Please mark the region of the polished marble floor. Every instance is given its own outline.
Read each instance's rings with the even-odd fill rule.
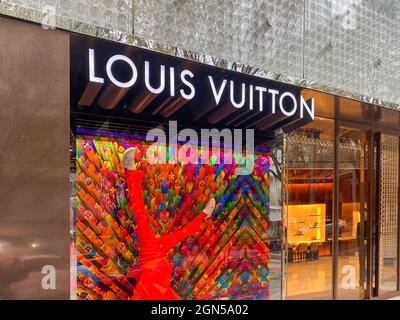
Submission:
[[[307,300],[314,299],[332,299],[332,257],[321,257],[319,260],[313,261],[288,263],[287,272],[287,299],[303,299]],[[360,277],[359,272],[359,257],[356,255],[354,256],[339,257],[339,265],[338,298],[343,300],[350,299],[358,299],[362,298],[363,294],[359,284]],[[395,286],[396,278],[396,274],[392,272],[393,268],[389,265],[384,266],[385,279],[385,283],[380,289],[387,292],[392,290]]]

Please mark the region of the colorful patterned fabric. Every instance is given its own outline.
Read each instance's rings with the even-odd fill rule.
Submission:
[[[183,299],[268,299],[270,254],[268,230],[269,224],[269,154],[265,152],[256,156],[253,175],[236,176],[234,165],[214,164],[162,164],[150,165],[140,159],[144,173],[144,199],[152,231],[159,236],[175,232],[185,225],[201,212],[210,196],[216,199],[217,204],[209,223],[197,234],[183,241],[170,252],[168,257],[173,264],[171,287]],[[148,145],[143,140],[98,136],[81,136],[76,140],[76,190],[77,200],[76,207],[77,293],[78,299],[127,299],[134,294],[135,280],[127,276],[138,269],[139,246],[135,229],[135,218],[128,204],[128,194],[121,165],[122,155],[126,148],[136,145],[144,155]]]

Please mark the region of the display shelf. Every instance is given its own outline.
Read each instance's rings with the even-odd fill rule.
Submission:
[[[293,244],[317,242],[325,242],[325,228],[326,204],[310,204],[308,205],[288,205],[288,240],[289,244]]]

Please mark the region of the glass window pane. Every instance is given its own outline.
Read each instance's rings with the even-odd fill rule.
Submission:
[[[279,151],[264,147],[256,154],[255,169],[251,175],[238,175],[231,164],[218,164],[148,163],[144,157],[149,147],[157,148],[137,135],[101,132],[101,134],[85,135],[78,134],[76,141],[76,171],[72,174],[75,178],[74,229],[75,237],[76,274],[71,277],[76,284],[76,299],[162,299],[279,299],[281,295],[281,211],[280,202],[281,186],[278,178],[270,179],[270,173],[275,174],[280,163]],[[143,177],[136,171],[122,171],[121,162],[124,151],[130,147],[136,147],[139,155],[136,161],[140,161]],[[201,214],[210,197],[215,199],[217,203],[212,215],[208,220]],[[162,146],[156,152],[167,152]],[[168,154],[174,151],[170,148]],[[142,211],[138,210],[140,204]]]
[[[287,279],[287,295],[289,299],[332,299],[332,262],[333,198],[334,135],[334,124],[333,120],[322,118],[317,118],[314,122],[305,126],[287,139],[286,149],[287,169],[286,175],[287,191],[288,258]]]
[[[348,128],[340,128],[339,137],[339,200],[338,235],[338,299],[358,299],[364,297],[365,279],[365,264],[367,237],[366,229],[367,225],[366,213],[367,214],[365,187],[365,179],[367,164],[367,151],[366,136],[364,131]]]

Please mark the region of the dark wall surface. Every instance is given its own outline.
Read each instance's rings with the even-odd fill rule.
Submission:
[[[40,26],[12,20],[0,16],[0,207],[0,299],[69,299],[69,123],[69,34],[59,31],[45,30]],[[54,266],[56,276],[56,289],[43,289],[42,280],[46,275],[41,273],[44,265]]]

